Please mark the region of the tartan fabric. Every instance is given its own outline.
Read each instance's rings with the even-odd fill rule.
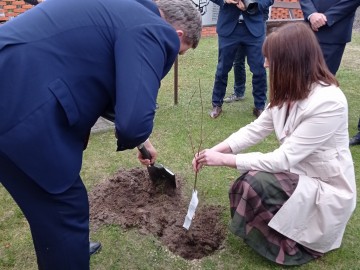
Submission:
[[[268,223],[287,200],[295,190],[299,179],[299,175],[288,173],[282,173],[272,174],[264,172],[254,171],[250,171],[241,176],[234,182],[229,191],[231,219],[229,227],[230,231],[241,238],[252,248],[261,255],[270,260],[276,263],[284,265],[300,265],[308,262],[323,255],[323,254],[309,249],[288,238],[269,227]]]

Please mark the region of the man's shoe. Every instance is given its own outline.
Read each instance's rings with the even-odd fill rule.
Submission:
[[[351,146],[360,145],[360,131],[359,133],[350,139],[349,146]]]
[[[222,108],[218,106],[213,106],[213,108],[211,112],[210,113],[210,117],[212,118],[216,118],[221,114],[222,110]]]
[[[253,110],[253,115],[257,117],[255,118],[258,118],[264,110],[263,109],[259,109],[255,108]]]
[[[100,250],[101,248],[101,243],[99,242],[90,242],[89,247],[90,256],[94,254]]]
[[[237,96],[234,92],[233,94],[223,99],[225,100],[222,100],[226,103],[231,103],[236,101],[240,101],[245,99],[245,98],[244,94],[243,96]]]

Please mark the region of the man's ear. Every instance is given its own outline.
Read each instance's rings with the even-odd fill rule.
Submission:
[[[176,30],[177,33],[180,39],[181,40],[184,34],[185,33],[181,30]]]

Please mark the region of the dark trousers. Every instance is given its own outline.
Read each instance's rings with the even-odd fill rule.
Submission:
[[[51,194],[41,188],[30,178],[26,175],[13,163],[0,153],[0,181],[11,195],[20,208],[29,223],[37,258],[39,270],[89,270],[89,204],[86,189],[80,177],[74,183],[69,189],[59,194]]]
[[[336,75],[337,72],[341,63],[342,58],[346,44],[336,44],[320,43],[321,48],[327,65],[329,69],[332,74]]]
[[[232,67],[238,47],[242,45],[245,49],[245,52],[252,76],[254,104],[257,109],[264,109],[266,100],[267,82],[266,71],[264,67],[264,58],[262,54],[262,45],[266,34],[260,37],[254,37],[247,28],[244,23],[239,23],[232,34],[232,35],[225,37],[219,35],[218,42],[219,50],[218,61],[212,97],[212,105],[222,107],[224,95],[225,97],[228,78],[228,74]]]
[[[245,61],[246,56],[245,53],[246,48],[244,46],[240,45],[237,50],[235,58],[233,65],[234,73],[234,92],[237,97],[240,97],[245,95],[246,74]]]

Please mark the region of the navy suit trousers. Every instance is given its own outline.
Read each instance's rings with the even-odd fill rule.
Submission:
[[[228,78],[228,74],[232,67],[238,47],[241,46],[245,49],[249,67],[252,74],[252,79],[254,103],[255,107],[259,109],[264,109],[266,101],[267,83],[266,71],[264,67],[264,58],[262,54],[262,47],[265,36],[265,34],[259,37],[254,37],[249,31],[244,23],[239,23],[232,34],[226,37],[220,36],[218,37],[219,49],[218,61],[212,97],[212,105],[222,107],[224,95],[225,97]]]
[[[246,48],[242,46],[239,46],[237,50],[237,51],[233,66],[234,72],[234,92],[237,97],[240,97],[245,95],[245,91],[246,87],[245,88],[246,80],[246,72],[245,61],[246,57],[245,52],[246,54]]]
[[[345,49],[346,43],[342,44],[331,44],[319,42],[327,65],[329,69],[332,74],[336,75],[337,72],[340,66],[343,54]]]
[[[8,159],[0,154],[0,181],[11,195],[21,209],[29,224],[35,248],[39,270],[88,270],[90,258],[89,251],[89,204],[86,189],[80,177],[75,182],[70,188],[59,194],[50,194],[40,187],[30,178],[20,170]]]

